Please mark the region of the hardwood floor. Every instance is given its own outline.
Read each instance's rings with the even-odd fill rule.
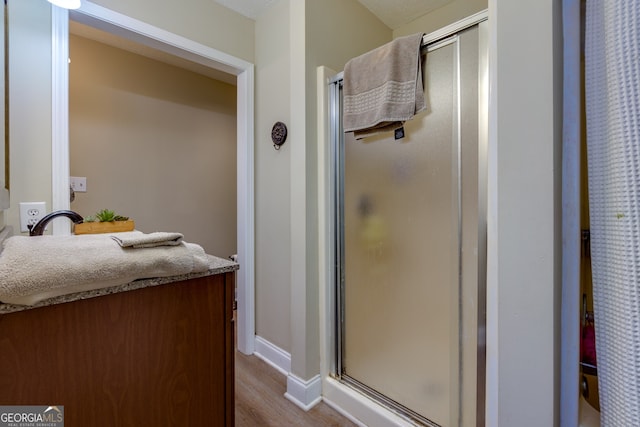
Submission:
[[[235,370],[236,374],[235,393],[236,397],[235,420],[237,427],[266,427],[270,426],[279,427],[308,427],[335,426],[345,427],[356,426],[355,424],[322,402],[307,412],[304,411],[284,397],[286,389],[286,377],[256,356],[248,356],[236,351],[236,363]]]

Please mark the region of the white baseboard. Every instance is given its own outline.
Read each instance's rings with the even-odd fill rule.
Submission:
[[[255,338],[254,355],[264,361],[284,375],[288,376],[291,369],[291,357],[289,353],[283,350],[266,340],[256,335]]]
[[[378,427],[415,427],[415,424],[403,418],[381,405],[375,402],[367,396],[347,386],[332,378],[326,377],[323,382],[323,402],[334,409],[359,426]]]
[[[290,373],[287,378],[287,392],[285,393],[285,397],[292,402],[305,411],[309,410],[322,400],[322,381],[320,375],[317,375],[306,381]]]
[[[291,355],[263,338],[255,335],[255,344],[254,355],[287,377],[287,391],[285,395],[286,398],[307,412],[310,409],[322,400],[322,383],[320,374],[307,381],[299,378],[291,373]]]
[[[330,378],[325,378],[323,383],[322,377],[318,375],[306,381],[291,373],[291,355],[263,338],[255,336],[254,355],[287,377],[287,388],[284,396],[297,406],[306,411],[310,410],[318,403],[323,401],[328,405],[357,425],[363,427],[387,427],[391,426],[398,427],[409,427],[413,425],[382,406],[375,403],[369,398]]]
[[[323,402],[337,412],[352,422],[359,427],[368,427],[368,426],[343,409],[343,408],[334,402],[330,400],[323,396]]]

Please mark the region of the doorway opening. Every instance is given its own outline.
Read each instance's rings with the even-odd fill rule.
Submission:
[[[250,63],[217,50],[94,4],[85,1],[80,9],[71,12],[58,8],[52,8],[53,72],[53,140],[52,144],[53,174],[53,209],[69,209],[69,149],[68,126],[69,120],[68,97],[68,65],[69,19],[101,30],[205,67],[235,76],[237,86],[237,127],[236,131],[237,149],[237,249],[238,261],[242,268],[237,273],[238,305],[238,350],[246,354],[253,354],[255,333],[254,316],[254,188],[253,184],[254,162],[253,150],[254,66]],[[53,234],[65,234],[64,230],[54,224]]]
[[[70,172],[73,177],[87,177],[86,185],[72,193],[71,209],[85,216],[92,215],[106,207],[135,220],[136,230],[148,233],[159,230],[178,231],[184,235],[184,240],[202,246],[205,252],[226,258],[236,253],[236,151],[236,97],[235,76],[227,74],[224,82],[208,71],[168,62],[155,51],[141,51],[140,46],[117,37],[71,21],[69,44],[69,122]]]

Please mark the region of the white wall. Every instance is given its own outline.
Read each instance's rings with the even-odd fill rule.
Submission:
[[[51,140],[52,136],[51,77],[51,7],[49,2],[38,0],[12,0],[8,2],[9,30],[9,97],[10,183],[10,208],[6,213],[6,224],[13,227],[14,234],[19,234],[19,202],[44,201],[49,211],[52,205],[51,189],[52,185],[51,172]]]
[[[489,192],[487,360],[487,426],[557,426],[559,410],[559,299],[561,260],[560,229],[560,199],[561,99],[561,42],[559,1],[547,0],[534,2],[522,0],[508,2],[491,0],[489,4],[490,20],[490,88]]]

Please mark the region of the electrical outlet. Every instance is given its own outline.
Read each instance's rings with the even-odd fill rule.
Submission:
[[[76,192],[86,192],[87,190],[87,178],[85,177],[77,177],[71,176],[70,179],[70,185],[72,189]]]
[[[41,219],[46,215],[46,202],[20,202],[20,224],[21,232],[29,232],[29,225],[34,226]]]

